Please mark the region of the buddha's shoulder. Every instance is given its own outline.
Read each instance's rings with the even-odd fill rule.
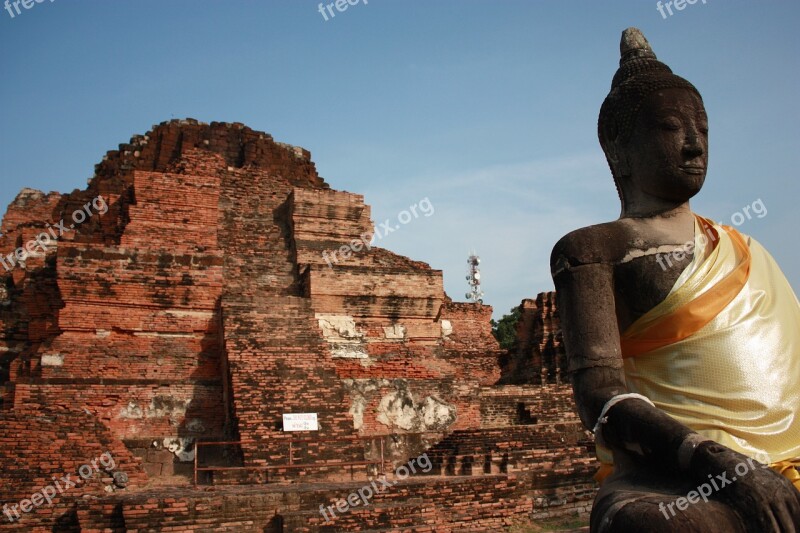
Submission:
[[[591,264],[604,264],[613,265],[618,263],[626,256],[629,247],[628,243],[635,237],[635,231],[627,221],[623,219],[580,228],[569,233],[559,240],[554,247],[551,256],[551,268],[566,262],[573,266]]]

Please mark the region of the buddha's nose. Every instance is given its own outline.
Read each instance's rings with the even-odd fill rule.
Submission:
[[[684,144],[684,150],[686,154],[692,157],[696,157],[704,154],[705,148],[702,135],[697,128],[690,128],[687,132]]]

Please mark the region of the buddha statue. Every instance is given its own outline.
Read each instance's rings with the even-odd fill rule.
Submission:
[[[581,421],[595,433],[602,483],[590,515],[592,532],[735,532],[800,531],[800,378],[800,303],[773,258],[753,239],[692,212],[689,201],[702,189],[708,165],[708,118],[697,88],[659,61],[641,31],[630,27],[622,35],[620,65],[599,114],[598,133],[623,206],[618,220],[574,230],[556,243],[551,258],[570,376]]]

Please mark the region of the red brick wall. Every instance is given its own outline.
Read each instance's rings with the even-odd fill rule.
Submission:
[[[11,507],[47,486],[56,488],[53,505],[43,502],[20,520],[10,524],[7,516],[0,514],[0,528],[19,530],[21,527],[48,524],[71,509],[75,500],[86,494],[97,496],[107,495],[107,490],[113,490],[113,472],[125,472],[129,479],[129,490],[142,486],[147,480],[139,461],[93,417],[82,412],[70,412],[41,414],[22,411],[13,413],[0,413],[0,465],[0,504]],[[102,463],[98,462],[91,476],[73,488],[61,479],[69,474],[69,482],[77,481],[79,468],[101,457],[106,452],[111,455],[104,458],[106,465],[113,464],[111,472],[105,472]]]

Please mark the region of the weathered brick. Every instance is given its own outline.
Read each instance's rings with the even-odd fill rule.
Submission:
[[[51,473],[78,467],[104,446],[113,448],[131,476],[130,488],[107,495],[100,478],[91,486],[76,488],[53,508],[43,507],[25,517],[25,526],[48,528],[56,521],[91,531],[124,526],[133,530],[273,530],[320,531],[340,529],[414,528],[418,531],[444,531],[461,527],[499,529],[521,516],[587,513],[593,494],[591,445],[575,416],[568,387],[524,378],[515,386],[499,386],[504,355],[491,334],[491,307],[450,301],[444,292],[441,271],[375,246],[363,246],[373,228],[369,209],[360,195],[332,190],[318,175],[308,153],[239,124],[203,123],[190,120],[165,122],[106,155],[86,190],[63,195],[24,190],[8,209],[1,226],[0,253],[6,255],[102,194],[108,212],[94,214],[46,250],[0,276],[0,379],[7,384],[0,405],[0,459],[3,503],[17,501]],[[297,443],[291,452],[295,463],[377,459],[379,441],[395,466],[427,450],[435,460],[437,475],[416,476],[377,496],[370,507],[355,509],[327,526],[319,513],[319,504],[334,502],[356,488],[344,468],[284,469],[269,474],[272,481],[293,481],[294,489],[272,482],[266,492],[249,486],[265,474],[214,473],[214,495],[179,484],[191,468],[192,440],[242,440],[241,446],[222,450],[204,449],[207,457],[235,467],[285,463],[289,453],[281,422],[283,413],[317,412],[321,437],[373,439],[371,444],[355,441]],[[530,355],[539,338],[558,339],[555,321],[524,336],[527,364],[535,373],[559,361]],[[358,250],[332,261],[330,252],[351,245]],[[366,481],[364,467],[351,473]],[[159,482],[148,486],[146,473]]]

